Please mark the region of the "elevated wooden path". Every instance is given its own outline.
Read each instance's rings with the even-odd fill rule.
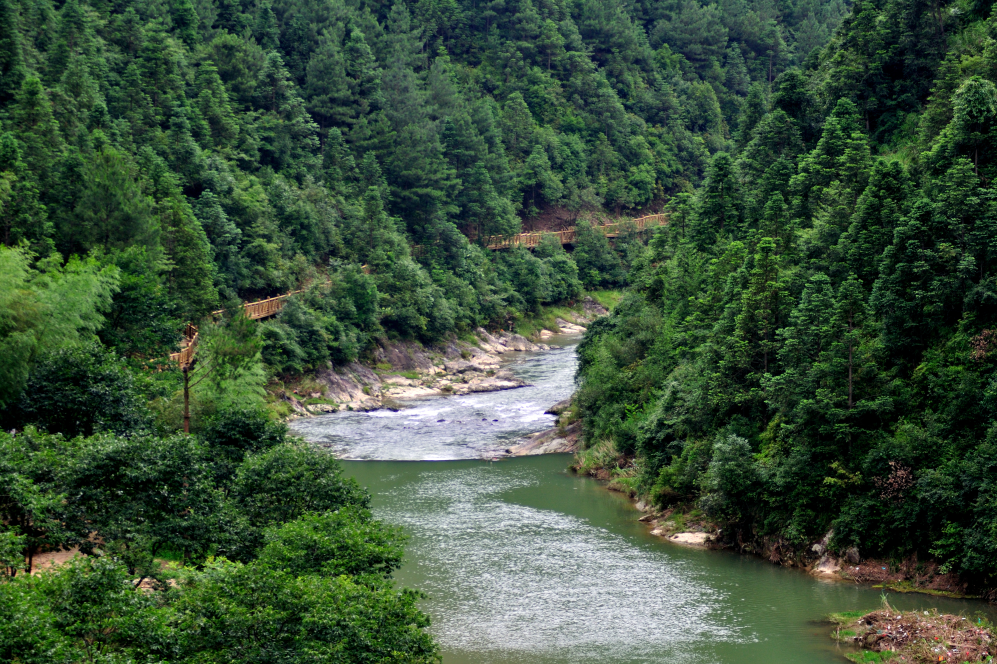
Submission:
[[[288,298],[304,291],[299,290],[262,300],[243,304],[246,317],[254,320],[271,317],[279,312]],[[184,339],[181,343],[183,347],[179,352],[170,354],[171,361],[177,362],[183,370],[191,365],[198,340],[198,330],[196,326],[189,324],[184,328]],[[212,317],[217,318],[224,314],[226,310],[218,310],[211,313]]]
[[[544,235],[554,235],[562,245],[574,244],[576,240],[576,227],[560,231],[525,233],[509,236],[491,236],[486,238],[486,248],[493,250],[499,250],[520,246],[531,248],[539,245]],[[653,214],[631,220],[595,226],[594,229],[601,231],[609,238],[618,237],[621,232],[625,232],[628,226],[639,232],[655,227],[666,225],[668,220],[668,214]]]
[[[545,235],[554,235],[562,245],[575,243],[576,237],[576,227],[560,231],[550,232],[523,233],[511,236],[491,236],[486,239],[486,249],[499,250],[520,246],[530,248],[538,246]],[[654,227],[666,225],[668,221],[668,214],[653,214],[630,220],[594,226],[609,238],[614,238],[630,229],[640,232]],[[261,319],[271,317],[279,312],[288,298],[303,291],[299,290],[255,302],[244,303],[245,315],[251,319]],[[188,324],[185,328],[181,351],[170,354],[171,361],[177,362],[182,369],[190,368],[198,340],[198,331],[196,326]],[[425,248],[415,244],[412,251],[417,255]],[[212,311],[212,317],[218,318],[225,310]],[[370,268],[365,264],[361,269],[369,274]]]

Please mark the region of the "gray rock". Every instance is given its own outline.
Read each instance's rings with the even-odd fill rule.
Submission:
[[[517,351],[535,351],[540,349],[537,346],[521,335],[513,333],[502,332],[499,338],[500,343],[510,350]]]
[[[546,410],[544,414],[560,415],[566,411],[570,408],[572,399],[569,396],[569,398],[561,401],[555,404]]]
[[[845,554],[845,558],[849,563],[854,564],[858,564],[861,560],[857,546],[853,546],[846,549]]]

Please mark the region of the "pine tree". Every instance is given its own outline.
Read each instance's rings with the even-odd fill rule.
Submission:
[[[384,101],[381,85],[381,71],[362,31],[354,29],[350,33],[343,46],[346,73],[352,101],[359,116],[366,116],[382,108]]]
[[[748,375],[749,385],[757,385],[764,375],[774,373],[779,345],[776,333],[781,326],[788,297],[781,279],[781,258],[776,240],[765,236],[757,244],[735,322],[737,338],[745,345],[737,360]]]
[[[258,124],[262,164],[269,165],[278,171],[285,169],[308,172],[317,169],[319,163],[315,156],[319,145],[317,134],[319,129],[307,113],[304,102],[299,96],[280,55],[271,51],[267,56],[257,84],[257,102],[263,113]]]
[[[619,257],[613,250],[603,232],[586,221],[580,221],[576,226],[574,249],[572,257],[578,267],[579,278],[587,288],[592,289],[618,286],[625,282],[626,277]]]
[[[32,251],[41,256],[46,256],[53,250],[52,239],[53,230],[45,207],[39,200],[39,190],[33,174],[21,159],[20,150],[14,137],[9,131],[0,135],[0,244],[16,246],[26,241]]]
[[[59,230],[63,243],[85,251],[98,247],[109,249],[123,249],[134,244],[146,247],[154,256],[159,250],[159,227],[153,214],[152,201],[141,191],[133,167],[123,155],[113,148],[107,147],[96,154],[84,169],[82,190],[71,219]]]
[[[824,361],[833,343],[838,337],[835,318],[835,294],[829,277],[822,272],[810,277],[804,288],[799,301],[790,313],[787,326],[777,332],[782,345],[777,352],[784,372],[771,385],[778,394],[774,399],[786,413],[791,412],[801,401],[812,400],[823,384],[824,378],[817,366]]]
[[[198,69],[195,84],[196,97],[194,104],[201,116],[208,125],[210,131],[211,145],[218,147],[228,147],[234,142],[238,135],[239,127],[231,106],[226,88],[219,75],[217,67],[209,59],[201,63]]]
[[[937,174],[948,168],[959,155],[966,155],[973,163],[976,174],[990,179],[996,173],[997,143],[993,135],[997,127],[997,85],[976,75],[966,80],[953,95],[953,117],[948,126],[944,129],[927,157],[927,161]]]
[[[279,48],[280,35],[276,17],[269,2],[261,4],[257,12],[256,22],[253,30],[253,34],[258,44],[264,49],[270,51]]]
[[[199,39],[198,27],[200,21],[196,10],[191,0],[171,0],[170,13],[174,28],[176,32],[185,43],[190,46],[194,45]]]
[[[505,104],[502,115],[502,132],[508,154],[514,159],[521,160],[532,153],[534,142],[533,138],[534,130],[534,124],[532,115],[521,94],[516,92],[509,96]]]
[[[894,230],[900,222],[911,196],[911,180],[900,161],[888,161],[880,159],[876,161],[867,186],[858,200],[848,229],[839,242],[839,253],[844,259],[848,269],[853,271],[865,286],[870,289],[880,273],[880,260],[884,250],[892,243]]]
[[[841,99],[823,127],[821,138],[814,149],[801,160],[798,174],[791,183],[793,194],[793,215],[809,222],[823,201],[824,193],[833,182],[839,182],[842,189],[848,189],[850,201],[847,206],[849,215],[854,205],[867,183],[871,158],[868,141],[860,126],[859,118],[855,104],[845,99]]]
[[[0,106],[10,101],[21,88],[21,84],[26,74],[21,45],[18,14],[10,0],[0,0]]]
[[[330,127],[347,128],[354,123],[356,119],[352,95],[347,80],[345,58],[334,34],[326,30],[308,63],[304,90],[307,100],[307,108],[323,129]]]
[[[717,152],[711,161],[704,184],[699,193],[695,219],[692,229],[693,239],[699,247],[704,250],[713,245],[719,237],[740,233],[741,221],[740,198],[733,160],[727,152]]]
[[[24,144],[23,159],[33,173],[45,177],[51,173],[62,144],[62,138],[52,110],[52,103],[38,78],[29,77],[24,80],[15,98],[12,111],[13,127],[16,137]]]
[[[211,261],[211,246],[203,229],[186,201],[174,198],[162,203],[162,242],[164,250],[172,265],[167,277],[170,291],[180,304],[180,309],[189,321],[198,321],[218,305],[218,295],[214,285],[215,271]]]
[[[525,194],[524,209],[527,216],[536,216],[540,212],[538,205],[552,205],[558,202],[563,194],[563,184],[560,178],[553,170],[547,153],[541,145],[536,145],[525,162],[520,181]]]
[[[247,277],[248,268],[245,260],[241,253],[242,231],[225,212],[217,195],[212,190],[205,190],[192,204],[194,213],[209,241],[212,252],[213,265],[217,266],[216,276],[225,300],[234,298]]]

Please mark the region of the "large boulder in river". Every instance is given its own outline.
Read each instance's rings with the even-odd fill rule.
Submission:
[[[540,348],[521,335],[502,331],[499,338],[500,343],[510,350],[517,351],[536,351]]]

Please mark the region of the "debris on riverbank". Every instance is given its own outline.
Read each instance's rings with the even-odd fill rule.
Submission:
[[[852,662],[867,662],[890,661],[924,664],[931,662],[992,662],[996,646],[991,623],[982,617],[970,619],[965,617],[931,611],[915,611],[903,612],[891,607],[885,600],[882,609],[867,613],[858,612],[833,614],[828,619],[837,626],[831,636],[843,644],[855,646],[861,650],[846,655]]]

